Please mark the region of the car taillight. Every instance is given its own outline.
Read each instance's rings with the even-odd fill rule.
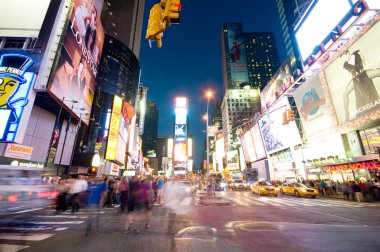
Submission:
[[[10,194],[7,199],[9,203],[10,201],[12,203],[17,201],[18,200],[18,196],[15,194]]]

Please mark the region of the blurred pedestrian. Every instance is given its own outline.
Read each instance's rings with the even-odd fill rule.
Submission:
[[[161,204],[163,198],[163,194],[164,182],[161,177],[159,177],[157,187],[157,198],[156,202],[159,204]]]
[[[129,181],[129,185],[128,202],[127,201],[128,208],[128,212],[126,221],[125,225],[125,229],[124,233],[127,233],[133,230],[134,226],[134,222],[133,224],[134,218],[134,213],[136,205],[136,199],[138,191],[139,179],[138,181],[137,177],[131,177],[133,178]],[[138,231],[136,228],[135,230],[136,234]]]
[[[120,213],[124,213],[125,211],[126,205],[127,207],[129,189],[129,184],[127,178],[124,176],[123,176],[120,181],[118,185],[118,190],[120,193]]]
[[[81,201],[81,193],[87,190],[88,186],[88,184],[83,175],[79,175],[78,179],[75,180],[72,185],[71,188],[70,194],[71,194],[72,209],[72,213],[74,213],[78,212],[80,207]]]
[[[65,181],[65,179],[59,179],[57,184],[56,187],[57,194],[56,211],[58,213],[62,211],[62,212],[67,210],[67,204],[66,200],[67,194],[67,189]]]
[[[88,215],[86,231],[86,237],[92,230],[92,226],[95,219],[96,221],[96,227],[99,227],[100,219],[100,207],[102,204],[102,202],[105,197],[107,187],[106,183],[106,179],[102,181],[101,179],[97,179],[90,185],[89,189],[88,208]]]
[[[356,181],[353,181],[351,187],[355,195],[355,198],[357,202],[361,202],[362,200],[362,194],[361,189]]]

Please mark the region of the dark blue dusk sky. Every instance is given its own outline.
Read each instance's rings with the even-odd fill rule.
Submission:
[[[182,0],[181,24],[169,26],[164,33],[162,48],[158,49],[153,41],[151,49],[145,37],[150,8],[160,0],[147,0],[145,4],[145,10],[140,54],[141,78],[142,85],[148,87],[148,101],[157,103],[159,110],[159,124],[158,135],[172,137],[174,113],[173,103],[176,96],[188,96],[189,103],[188,126],[194,140],[194,164],[196,168],[199,164],[204,147],[205,133],[205,122],[201,118],[206,112],[206,106],[207,102],[203,95],[208,88],[215,90],[216,98],[222,99],[223,95],[222,81],[221,44],[221,32],[222,24],[227,23],[239,22],[243,24],[243,31],[247,33],[252,32],[274,32],[279,53],[280,63],[285,59],[284,45],[275,0]],[[214,107],[214,102],[210,99],[210,108]]]

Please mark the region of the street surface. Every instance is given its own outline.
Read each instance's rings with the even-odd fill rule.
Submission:
[[[328,199],[320,198],[314,199],[289,196],[270,197],[253,195],[250,191],[226,191],[217,193],[231,202],[231,206],[199,206],[196,200],[189,196],[183,198],[178,205],[170,209],[164,204],[154,206],[150,229],[144,230],[145,223],[143,214],[136,216],[135,225],[140,232],[124,233],[126,214],[117,215],[117,208],[100,208],[101,217],[100,226],[87,236],[85,236],[87,209],[81,209],[78,214],[73,215],[69,212],[57,215],[52,208],[0,218],[0,252],[23,251],[77,251],[208,251],[321,251],[379,251],[380,223],[380,202],[362,203],[337,199]]]

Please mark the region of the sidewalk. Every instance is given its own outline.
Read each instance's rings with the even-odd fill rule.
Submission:
[[[344,197],[343,193],[339,192],[336,194],[330,194],[326,196],[324,196],[321,194],[319,194],[319,198],[322,199],[338,200],[351,201],[353,201],[351,196],[350,195],[349,200],[346,200]],[[360,202],[361,203],[379,203],[380,205],[380,200],[372,200],[368,201],[363,198],[362,199]],[[355,202],[357,202],[356,200]]]

